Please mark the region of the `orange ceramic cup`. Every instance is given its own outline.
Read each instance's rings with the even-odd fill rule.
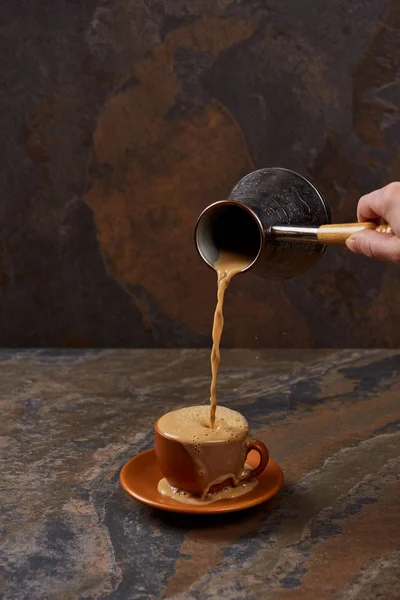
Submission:
[[[155,447],[158,465],[163,475],[170,485],[197,496],[201,496],[204,490],[199,477],[196,465],[184,446],[179,440],[168,437],[158,429],[158,420],[155,425]],[[264,443],[256,439],[252,439],[246,442],[247,430],[241,440],[246,447],[240,469],[244,467],[245,459],[250,451],[257,451],[261,459],[258,465],[239,481],[248,481],[262,473],[268,464],[269,458],[269,452]],[[221,473],[214,472],[213,481],[219,476],[223,476],[229,470],[220,461],[221,456],[230,457],[230,442],[224,440],[203,441],[202,443],[207,446],[207,456],[212,459],[215,454],[214,469],[216,462],[221,463]],[[231,477],[212,486],[209,491],[214,492],[218,491],[227,485],[234,483]]]

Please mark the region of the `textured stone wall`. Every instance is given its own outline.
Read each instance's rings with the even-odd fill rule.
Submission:
[[[193,229],[197,216],[208,203],[225,197],[238,179],[255,168],[277,165],[294,169],[316,181],[331,205],[335,221],[354,220],[358,196],[399,177],[400,5],[396,0],[301,0],[63,0],[3,1],[2,69],[6,94],[2,95],[3,175],[0,211],[0,346],[208,346],[215,292],[214,274],[201,261],[193,248]],[[400,270],[351,255],[343,248],[328,251],[317,266],[302,277],[283,283],[264,281],[249,274],[236,279],[227,295],[225,344],[240,346],[394,346],[400,343]]]

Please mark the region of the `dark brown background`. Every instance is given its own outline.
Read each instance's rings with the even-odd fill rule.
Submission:
[[[331,204],[335,221],[354,220],[358,196],[400,176],[399,66],[400,4],[395,0],[301,0],[98,0],[2,1],[2,88],[3,176],[0,205],[0,346],[208,346],[215,291],[214,275],[198,258],[191,239],[196,216],[210,202],[225,198],[238,179],[255,168],[276,165],[294,169],[314,180]],[[329,251],[311,272],[287,283],[268,282],[247,274],[234,282],[227,295],[225,344],[241,346],[399,346],[399,314],[400,269],[353,256],[343,249]]]

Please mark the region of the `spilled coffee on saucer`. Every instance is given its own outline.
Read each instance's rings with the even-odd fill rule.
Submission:
[[[158,492],[182,502],[193,504],[203,504],[244,495],[253,489],[258,483],[257,478],[251,476],[252,470],[244,463],[249,449],[248,437],[249,427],[246,418],[238,412],[222,406],[217,406],[216,382],[220,359],[220,342],[224,323],[223,312],[224,295],[232,277],[241,272],[252,261],[249,257],[228,252],[222,250],[214,266],[217,273],[217,300],[212,331],[213,345],[211,355],[211,364],[212,378],[210,392],[210,405],[187,407],[166,414],[159,419],[157,426],[160,433],[165,437],[180,442],[193,462],[201,494],[195,495],[173,486],[164,477],[158,484]],[[266,463],[268,459],[268,454],[266,449]]]

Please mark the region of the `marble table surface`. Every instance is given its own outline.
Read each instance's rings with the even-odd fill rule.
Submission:
[[[284,470],[286,482],[280,494],[265,505],[244,513],[210,517],[182,516],[155,511],[134,501],[118,487],[119,470],[127,459],[153,445],[152,424],[159,415],[173,408],[207,402],[209,381],[208,350],[179,350],[0,351],[1,453],[1,568],[0,597],[5,600],[66,599],[247,599],[335,599],[400,599],[400,350],[355,350],[223,351],[219,388],[220,403],[244,412],[255,434],[266,442],[273,457]]]

